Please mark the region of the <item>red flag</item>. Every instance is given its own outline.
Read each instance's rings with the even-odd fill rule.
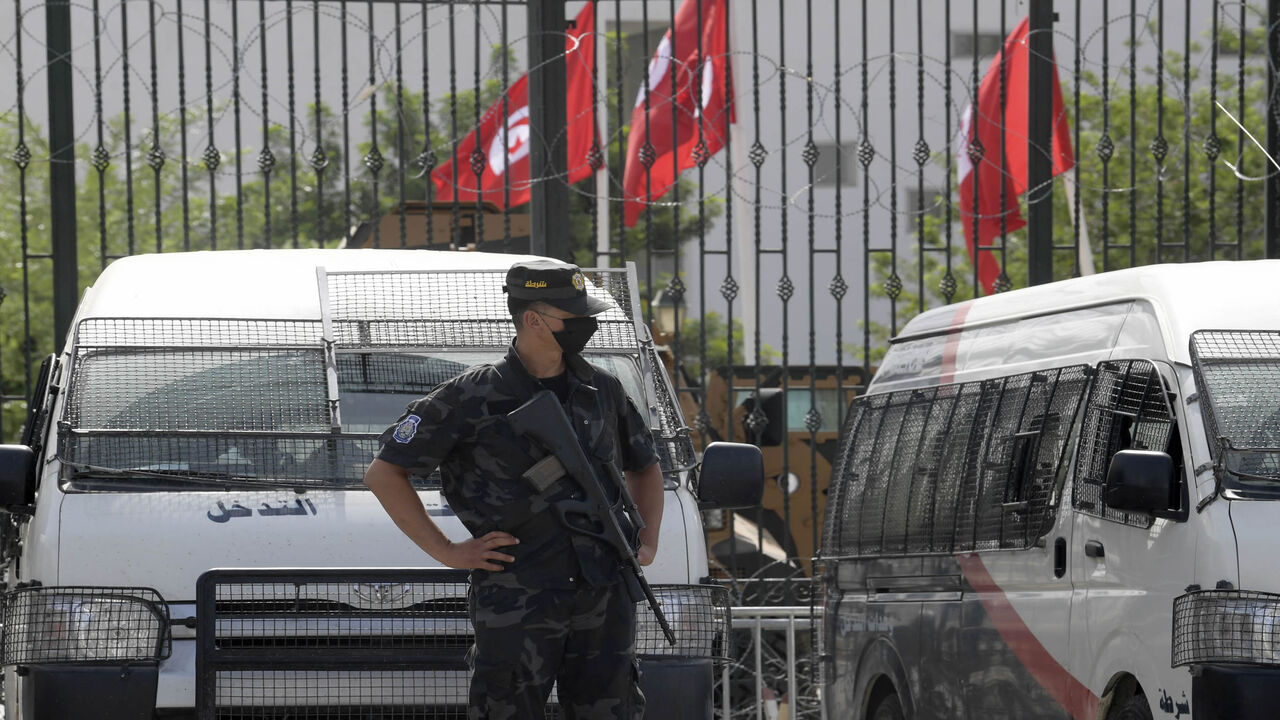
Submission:
[[[733,103],[724,83],[730,76],[730,65],[726,35],[728,0],[684,0],[676,14],[674,23],[657,48],[648,70],[648,112],[644,86],[638,92],[631,120],[623,182],[625,226],[634,226],[646,203],[662,196],[674,185],[680,172],[707,160],[724,146],[734,117]],[[701,58],[699,54],[699,4],[701,8]]]
[[[1005,216],[1004,229],[1010,232],[1026,226],[1019,210],[1018,197],[1028,189],[1028,80],[1029,74],[1028,19],[1024,19],[1009,36],[984,77],[978,90],[976,118],[973,105],[966,109],[956,139],[957,176],[959,183],[959,210],[971,260],[976,247],[985,246],[1001,234],[1001,217]],[[1071,137],[1063,107],[1062,94],[1056,64],[1053,70],[1053,96],[1052,175],[1056,176],[1074,167]],[[978,279],[989,294],[1001,272],[993,251],[980,250],[978,260]],[[975,140],[984,150],[976,170],[969,156],[970,143]],[[1000,99],[1000,64],[1004,62],[1006,103],[1002,115]],[[974,222],[974,185],[977,189],[977,238],[973,238]],[[1002,172],[1001,151],[1002,124],[1005,158]],[[1001,205],[1002,182],[1006,204]]]
[[[504,208],[504,188],[509,188],[510,206],[516,206],[529,202],[531,195],[530,166],[530,135],[528,93],[528,76],[527,72],[507,89],[507,118],[503,123],[503,103],[500,99],[484,113],[476,129],[459,142],[451,158],[432,172],[437,201],[476,202],[478,194],[486,201]],[[566,50],[568,182],[574,183],[591,176],[590,151],[597,135],[593,126],[593,107],[592,80],[595,70],[594,2],[587,2],[566,34]],[[453,158],[458,160],[456,187],[453,166]],[[477,186],[476,166],[482,168]]]

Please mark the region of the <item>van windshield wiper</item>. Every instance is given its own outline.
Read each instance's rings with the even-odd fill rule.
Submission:
[[[1247,480],[1274,483],[1280,483],[1280,448],[1233,448],[1226,444],[1224,462],[1227,471],[1238,478]],[[1253,472],[1243,470],[1242,466],[1247,464]],[[1265,474],[1260,474],[1255,470],[1262,470]]]
[[[332,484],[318,484],[314,487],[304,486],[279,480],[239,476],[224,472],[212,471],[173,469],[160,470],[132,468],[115,468],[70,463],[66,465],[75,470],[74,479],[105,479],[152,480],[181,483],[190,485],[229,488],[273,489],[290,488],[299,491],[332,487]]]

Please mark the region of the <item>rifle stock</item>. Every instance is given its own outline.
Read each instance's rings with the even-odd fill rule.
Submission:
[[[553,392],[543,390],[536,393],[532,399],[507,415],[507,419],[514,431],[528,437],[559,459],[567,474],[585,494],[585,502],[574,504],[582,509],[574,511],[597,520],[604,529],[602,534],[587,533],[604,541],[616,550],[621,562],[627,589],[633,600],[639,602],[635,589],[646,600],[670,645],[676,645],[676,638],[651,588],[644,577],[642,569],[613,511],[600,479],[583,451],[564,411]],[[629,499],[623,486],[623,497]],[[565,523],[572,532],[577,530]],[[639,520],[638,510],[634,519]],[[562,518],[568,513],[561,512]]]

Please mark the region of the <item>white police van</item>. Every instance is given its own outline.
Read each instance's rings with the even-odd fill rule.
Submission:
[[[0,447],[0,495],[8,576],[3,619],[6,718],[21,720],[92,718],[465,718],[466,572],[428,569],[435,563],[400,533],[361,481],[380,432],[414,399],[463,368],[502,356],[513,333],[500,286],[513,255],[394,250],[260,250],[136,256],[115,261],[83,295],[65,351],[44,363],[22,444]],[[699,462],[642,319],[634,269],[587,271],[591,292],[614,302],[584,355],[617,375],[639,407],[648,409],[667,484],[659,554],[647,571],[678,637],[675,647],[663,642],[646,608],[640,605],[640,649],[652,711],[677,717],[710,717],[713,655],[722,654],[728,598],[710,585],[699,509],[757,503],[761,487],[758,451],[746,445],[708,448]],[[426,509],[452,538],[468,536],[439,493],[438,476],[416,479]]]
[[[1083,277],[930,310],[909,322],[892,344],[865,396],[851,404],[828,504],[823,549],[823,688],[827,717],[838,718],[1271,718],[1280,710],[1280,373],[1280,261],[1150,266]]]

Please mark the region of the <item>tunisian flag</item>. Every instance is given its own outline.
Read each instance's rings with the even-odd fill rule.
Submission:
[[[646,203],[662,196],[674,185],[680,172],[707,160],[724,146],[734,114],[731,92],[726,92],[726,80],[731,77],[726,35],[728,0],[684,0],[676,14],[674,24],[663,37],[648,68],[648,112],[645,105],[646,91],[642,86],[637,96],[631,120],[623,182],[625,226],[633,226],[643,211]],[[699,54],[699,4],[701,8],[701,58]],[[652,152],[645,152],[647,142]]]
[[[1028,19],[1024,18],[1008,37],[983,79],[978,90],[976,115],[972,104],[966,109],[955,141],[959,192],[959,210],[971,260],[977,247],[987,245],[1001,234],[1001,217],[1005,216],[1004,227],[1010,232],[1026,226],[1019,209],[1018,197],[1028,189],[1028,80],[1029,74]],[[1052,175],[1056,176],[1075,166],[1069,129],[1064,111],[1056,63],[1053,70],[1053,96]],[[978,279],[988,294],[1001,272],[996,257],[991,250],[979,250],[978,255]],[[968,154],[970,140],[977,140],[984,150],[979,164],[975,169]],[[1000,63],[1005,65],[1005,108],[1002,116],[1000,104]],[[975,184],[977,189],[977,239],[973,237]],[[1002,122],[1006,161],[1002,172],[1001,151]],[[1004,186],[1005,205],[1000,204],[1002,182]]]
[[[460,142],[450,159],[435,169],[431,177],[436,189],[435,200],[440,201],[475,202],[480,194],[483,200],[504,208],[504,187],[509,188],[510,206],[516,206],[529,202],[531,197],[528,77],[527,73],[510,86],[507,92],[507,116],[504,123],[502,99],[498,100],[484,113],[477,128]],[[588,159],[591,147],[597,135],[593,126],[593,107],[592,80],[595,71],[594,2],[588,2],[578,14],[573,26],[566,31],[567,131],[568,183],[574,183],[590,177],[593,172]],[[455,157],[458,162],[456,188],[454,184],[453,164]],[[480,165],[479,186],[473,163]],[[481,154],[473,158],[478,145]]]

